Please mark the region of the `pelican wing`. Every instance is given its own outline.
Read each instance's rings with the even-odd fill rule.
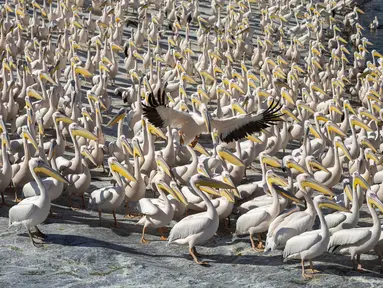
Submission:
[[[36,211],[37,207],[36,205],[32,203],[27,203],[29,204],[17,205],[12,207],[9,211],[9,217],[10,221],[9,221],[11,225],[14,223],[20,222],[30,218],[31,215]]]
[[[264,111],[260,113],[256,114],[253,113],[249,114],[236,116],[224,119],[211,119],[211,125],[212,129],[216,128],[220,134],[220,139],[223,141],[228,143],[233,141],[237,141],[247,136],[260,131],[278,123],[279,121],[283,121],[280,117],[284,115],[278,112],[282,108],[279,106],[279,102],[274,103],[274,100],[271,105]]]
[[[110,200],[113,196],[113,192],[109,190],[114,189],[112,188],[104,188],[102,189],[96,190],[92,192],[90,198],[92,199],[92,203],[98,205]]]
[[[257,226],[265,220],[269,215],[265,210],[260,210],[256,212],[252,212],[252,210],[249,211],[249,212],[240,216],[237,221],[236,228],[238,234],[244,233],[248,233],[248,231],[251,227],[255,227]]]
[[[343,222],[347,217],[345,214],[341,213],[331,213],[333,214],[326,215],[325,218],[328,228],[332,228],[337,226]]]
[[[180,128],[186,123],[193,119],[191,114],[175,110],[165,105],[165,86],[162,90],[158,89],[157,100],[154,96],[153,92],[150,93],[148,99],[148,105],[142,103],[143,109],[143,113],[144,117],[148,119],[150,123],[157,127],[162,128],[168,126],[176,128]]]
[[[353,245],[357,245],[364,242],[369,239],[370,239],[371,235],[372,234],[370,229],[368,228],[356,228],[352,229],[347,229],[338,231],[333,234],[330,239],[328,246],[330,251],[331,247],[337,248],[337,246]]]
[[[143,198],[139,200],[137,206],[138,209],[142,214],[152,216],[156,214],[160,211],[159,207],[152,202],[153,201],[150,201],[155,199]]]
[[[314,177],[318,182],[323,183],[327,181],[331,178],[332,174],[330,173],[329,173],[322,171],[318,171],[314,173]]]
[[[280,243],[285,243],[290,239],[295,236],[300,234],[310,228],[308,224],[311,222],[310,216],[306,214],[306,215],[297,219],[293,218],[294,221],[291,221],[284,226],[279,228],[275,233],[275,237],[277,242]]]
[[[290,256],[301,252],[310,249],[310,248],[321,240],[321,236],[319,235],[319,231],[315,231],[316,233],[313,233],[314,231],[310,231],[309,233],[304,233],[302,234],[289,239],[286,243],[285,248],[283,253],[283,257],[286,258]]]
[[[179,239],[184,239],[191,235],[195,235],[201,233],[208,227],[212,220],[208,217],[207,217],[206,213],[198,213],[200,214],[191,215],[184,218],[179,222],[175,224],[175,225],[170,232],[169,239],[169,243],[170,243]]]
[[[70,167],[72,163],[71,162],[71,161],[61,156],[60,156],[56,158],[56,162],[57,168],[61,171],[65,169],[66,168]]]

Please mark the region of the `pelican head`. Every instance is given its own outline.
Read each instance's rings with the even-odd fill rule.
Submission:
[[[297,176],[297,180],[301,191],[307,191],[306,188],[311,188],[323,194],[323,195],[327,195],[331,197],[334,197],[335,195],[330,189],[319,182],[317,181],[308,174],[301,174]]]
[[[349,210],[342,206],[339,206],[341,205],[335,203],[325,196],[323,195],[319,195],[315,197],[314,198],[314,203],[317,203],[318,207],[322,209],[323,208],[328,208],[338,210],[338,211],[349,212]]]
[[[169,184],[172,191],[172,192],[168,193],[170,194],[177,200],[182,203],[186,206],[188,205],[188,202],[184,195],[179,188],[176,182],[175,181],[171,181],[170,184]]]
[[[36,173],[40,173],[44,174],[49,177],[51,177],[57,180],[67,184],[70,184],[67,179],[66,179],[56,171],[46,164],[42,159],[38,158],[32,158],[29,162],[29,168],[35,172]]]
[[[73,123],[69,125],[69,129],[70,133],[74,136],[81,136],[90,140],[94,140],[94,141],[98,140],[97,136],[92,133],[86,129],[80,126],[76,123]]]
[[[108,122],[107,126],[110,127],[111,127],[117,123],[125,118],[126,114],[126,112],[127,112],[125,108],[121,108],[115,116]]]
[[[195,184],[198,188],[201,186],[209,187],[219,189],[232,189],[236,188],[224,182],[219,181],[214,179],[212,179],[200,174],[194,174],[196,175],[192,176],[190,182]]]
[[[297,163],[291,155],[284,157],[282,161],[282,169],[286,167],[286,168],[293,169],[294,169],[301,173],[305,173],[307,172],[305,168],[303,167],[298,163]]]
[[[117,173],[125,178],[131,182],[137,182],[137,180],[123,165],[118,162],[117,158],[113,157],[109,157],[108,162],[111,172],[113,172]]]
[[[36,150],[38,150],[38,146],[34,138],[29,130],[27,126],[23,126],[22,129],[22,137],[27,140],[33,145]]]
[[[244,164],[241,159],[240,159],[235,155],[227,149],[221,146],[222,145],[217,145],[217,152],[220,158],[225,160],[234,165],[239,166],[244,166]]]
[[[369,203],[372,207],[376,207],[377,208],[383,213],[383,203],[382,203],[374,192],[370,190],[368,190],[366,195],[367,203]]]

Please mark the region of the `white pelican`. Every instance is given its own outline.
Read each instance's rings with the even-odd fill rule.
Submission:
[[[283,114],[278,113],[282,106],[279,106],[279,103],[272,102],[268,109],[258,114],[251,114],[241,115],[224,119],[211,118],[208,113],[206,105],[200,105],[200,109],[201,115],[197,113],[188,113],[175,110],[165,105],[165,93],[158,92],[157,101],[152,92],[148,99],[148,105],[143,104],[143,115],[155,126],[161,128],[168,126],[176,128],[181,128],[179,132],[183,143],[188,144],[194,140],[202,133],[211,133],[215,128],[223,141],[228,143],[235,140],[239,140],[245,137],[268,127],[282,121],[281,117]]]
[[[338,231],[333,234],[328,244],[328,250],[331,252],[337,252],[342,254],[349,253],[353,262],[353,268],[360,270],[364,269],[360,263],[360,255],[367,252],[375,247],[375,246],[379,240],[381,233],[381,228],[379,219],[374,207],[376,207],[383,213],[383,205],[375,193],[370,190],[368,190],[366,194],[367,205],[371,214],[373,221],[373,226],[348,229]]]
[[[168,192],[173,198],[187,206],[187,201],[179,190],[174,190],[165,183],[162,179],[158,179],[156,185],[157,191],[159,192],[161,201],[157,199],[143,198],[138,201],[138,209],[144,216],[136,223],[143,225],[142,235],[141,239],[141,243],[148,243],[144,236],[145,236],[145,231],[147,227],[152,227],[157,228],[161,234],[161,240],[167,240],[167,238],[163,236],[163,230],[162,228],[169,224],[173,218],[174,214],[174,210],[173,206],[168,198],[165,194],[164,191]]]
[[[121,165],[115,157],[110,157],[108,160],[109,167],[115,181],[117,185],[113,187],[106,187],[93,191],[90,196],[89,203],[90,207],[96,206],[98,211],[100,224],[101,227],[101,214],[103,210],[107,209],[112,210],[113,215],[114,219],[114,226],[117,227],[118,226],[115,213],[117,208],[120,207],[124,200],[125,196],[124,189],[124,185],[125,185],[122,181],[121,176],[132,182],[136,182],[136,178],[125,168]]]
[[[342,211],[347,211],[345,208],[331,201],[322,195],[318,195],[313,200],[315,209],[320,221],[320,229],[306,232],[289,239],[286,243],[283,255],[284,259],[301,259],[302,275],[303,278],[312,278],[312,274],[306,274],[305,271],[304,262],[309,259],[311,271],[313,271],[312,259],[319,256],[325,252],[330,239],[329,231],[321,209],[322,207],[326,207],[337,210]]]
[[[199,261],[196,255],[195,245],[203,243],[210,239],[217,231],[219,224],[219,219],[218,214],[208,197],[201,191],[200,187],[205,186],[224,189],[233,189],[234,187],[222,182],[208,178],[200,174],[196,174],[190,179],[190,184],[196,194],[204,200],[208,211],[190,215],[184,218],[173,227],[170,233],[168,240],[168,244],[188,245],[190,254],[196,263],[202,265],[207,263]]]
[[[30,230],[32,226],[37,230],[37,234],[42,238],[46,236],[38,229],[37,225],[41,224],[47,217],[49,213],[51,204],[50,198],[41,180],[37,175],[37,173],[42,173],[65,183],[69,182],[56,171],[51,168],[42,160],[37,158],[34,158],[29,161],[29,169],[40,190],[40,195],[24,199],[15,206],[12,207],[9,211],[9,226],[23,225],[26,228],[33,245],[37,247],[37,243],[34,241],[33,236]]]
[[[273,201],[271,205],[266,207],[261,207],[253,209],[242,215],[238,219],[236,225],[236,234],[239,235],[249,233],[252,249],[256,251],[264,248],[261,238],[261,233],[266,232],[271,222],[277,217],[280,212],[280,207],[278,194],[284,197],[296,202],[300,202],[301,201],[287,191],[272,185],[275,184],[287,187],[288,183],[282,178],[276,175],[271,169],[266,172],[266,183],[269,190],[273,198]],[[257,247],[255,246],[253,236],[254,234],[258,234],[258,240],[259,242]]]
[[[298,186],[305,200],[307,208],[303,211],[298,211],[285,216],[283,220],[276,218],[271,224],[267,235],[265,251],[283,248],[288,240],[295,236],[312,229],[316,217],[316,213],[313,201],[312,202],[311,190],[309,193],[306,188],[311,188],[320,192],[325,195],[336,196],[330,189],[313,179],[307,174],[301,174],[297,176]],[[275,221],[279,221],[279,223],[274,224]]]

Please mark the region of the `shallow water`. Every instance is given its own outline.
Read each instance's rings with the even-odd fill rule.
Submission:
[[[366,29],[362,34],[366,37],[374,44],[373,49],[375,49],[379,52],[383,54],[383,0],[373,0],[360,7],[366,13],[363,15],[361,15],[361,25]],[[370,31],[368,26],[373,20],[376,15],[380,25],[376,31]]]

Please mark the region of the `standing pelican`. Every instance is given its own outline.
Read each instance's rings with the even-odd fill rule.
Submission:
[[[313,200],[315,209],[319,218],[320,222],[320,229],[306,232],[302,234],[296,236],[290,239],[286,243],[285,248],[283,252],[283,257],[286,259],[301,259],[302,275],[303,278],[312,278],[313,274],[306,274],[304,264],[305,260],[309,260],[311,270],[314,271],[312,263],[312,259],[319,256],[325,252],[330,239],[330,233],[323,215],[321,208],[327,207],[333,209],[341,211],[348,211],[345,208],[331,201],[322,195],[318,195]]]
[[[190,179],[190,184],[194,192],[204,200],[207,208],[206,212],[203,212],[191,215],[184,218],[173,227],[170,233],[168,240],[168,244],[189,245],[189,253],[197,264],[202,265],[207,263],[201,261],[197,258],[195,246],[203,243],[210,239],[217,231],[219,224],[219,218],[217,212],[208,197],[202,192],[200,187],[203,186],[225,189],[233,189],[234,187],[222,182],[208,178],[200,174],[196,174]]]
[[[15,206],[12,207],[9,211],[9,226],[23,225],[26,228],[33,245],[37,247],[37,243],[35,242],[30,228],[34,226],[37,231],[38,236],[45,238],[45,235],[38,229],[37,225],[41,224],[47,217],[49,213],[51,204],[50,198],[41,180],[37,175],[37,173],[42,173],[65,183],[68,183],[66,179],[61,176],[58,172],[49,167],[42,159],[34,158],[29,161],[29,169],[40,190],[40,195],[24,199]]]

